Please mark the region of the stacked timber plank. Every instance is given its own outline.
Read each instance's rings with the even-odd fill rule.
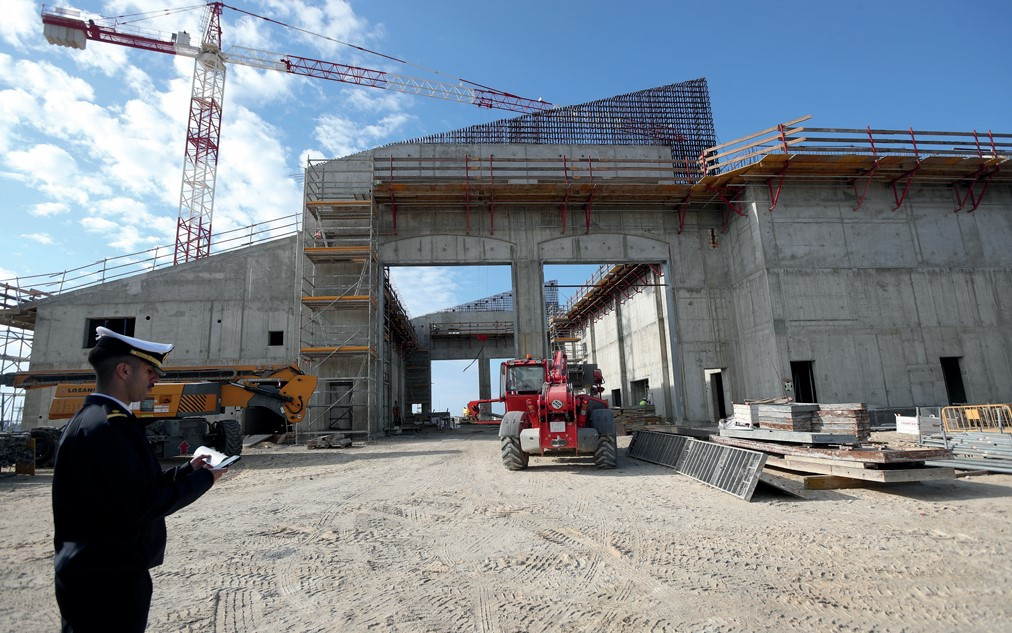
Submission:
[[[661,425],[665,424],[665,420],[656,414],[655,405],[645,405],[645,406],[623,407],[625,408],[615,407],[611,409],[614,416],[615,422],[623,425],[628,430],[640,428],[647,426]]]
[[[813,413],[819,410],[819,404],[805,404],[792,403],[788,404],[757,404],[757,416],[760,428],[796,432],[812,432],[812,421]]]
[[[798,441],[797,434],[810,434],[823,435],[822,442],[842,443],[867,441],[870,437],[871,427],[867,407],[861,403],[827,404],[803,403],[757,403],[735,404],[733,419],[723,428],[763,430],[755,433],[757,437],[761,436],[765,439],[788,441]],[[808,441],[817,444],[820,440],[813,435]],[[775,437],[780,433],[795,434],[794,436]]]
[[[812,413],[812,431],[833,434],[845,434],[854,435],[860,441],[866,441],[870,438],[871,428],[870,419],[866,406],[862,403],[848,403],[846,404],[820,404],[818,409]]]
[[[948,458],[952,452],[943,448],[901,448],[891,449],[883,445],[864,444],[830,447],[820,447],[731,437],[715,436],[710,439],[721,444],[763,452],[769,455],[765,466],[772,468],[772,473],[783,472],[812,475],[826,475],[851,480],[870,482],[889,483],[951,479],[955,477],[955,469],[926,466],[925,462]]]

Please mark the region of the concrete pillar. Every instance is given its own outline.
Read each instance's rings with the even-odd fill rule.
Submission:
[[[483,356],[478,358],[479,399],[489,399],[491,396],[490,359]],[[490,404],[482,404],[479,408],[480,414],[488,414],[490,411]]]
[[[631,387],[627,374],[626,367],[626,360],[625,337],[622,325],[622,321],[623,313],[621,299],[621,293],[616,292],[613,299],[615,306],[615,317],[617,341],[619,365],[618,369],[619,373],[618,381],[622,393],[623,407],[633,406],[638,404],[632,400]]]
[[[659,348],[663,352],[659,355],[661,360],[663,405],[663,415],[669,418],[675,418],[672,402],[669,359],[671,351],[667,343],[666,320],[664,314],[664,298],[666,286],[655,285],[653,288],[655,300],[656,321],[658,326]],[[656,284],[659,280],[657,276],[652,274],[650,278],[652,283]]]
[[[515,318],[515,357],[522,358],[529,354],[536,358],[546,358],[548,354],[547,334],[544,303],[543,275],[540,262],[533,258],[516,259],[512,265],[512,287]]]
[[[665,264],[663,270],[665,282],[663,289],[663,299],[667,306],[668,311],[667,330],[669,344],[668,348],[670,363],[671,390],[674,403],[673,414],[677,420],[682,421],[686,420],[685,407],[686,394],[682,369],[680,343],[677,327],[678,320],[676,303],[673,299],[674,295],[672,285],[673,275],[670,264]]]

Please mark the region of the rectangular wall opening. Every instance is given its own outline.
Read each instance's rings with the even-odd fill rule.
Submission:
[[[622,407],[622,398],[621,389],[612,389],[611,392],[611,396],[610,407]]]
[[[96,327],[104,327],[116,333],[133,337],[135,330],[135,317],[106,317],[104,318],[93,318],[87,319],[85,337],[85,348],[90,348],[94,347],[97,341],[96,332]]]
[[[802,403],[818,403],[815,384],[814,361],[790,361],[795,397],[795,402]]]
[[[718,421],[728,417],[727,402],[722,369],[708,369],[704,371],[704,379],[710,403],[710,407],[711,421]]]
[[[634,402],[638,405],[642,405],[653,404],[650,394],[649,381],[648,379],[643,379],[630,382],[631,395]]]
[[[966,404],[967,400],[961,372],[960,361],[960,357],[941,357],[940,361],[949,404],[952,405],[959,405]]]

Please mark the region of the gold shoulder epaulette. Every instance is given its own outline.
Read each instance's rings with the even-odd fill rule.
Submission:
[[[124,418],[129,416],[121,412],[113,412],[107,414],[107,419],[110,419],[122,417]]]

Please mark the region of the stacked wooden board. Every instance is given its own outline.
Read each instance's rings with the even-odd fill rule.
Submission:
[[[884,484],[891,483],[952,479],[956,476],[953,468],[927,466],[924,462],[949,458],[951,451],[943,448],[889,448],[883,445],[857,443],[838,445],[821,445],[762,440],[724,436],[722,431],[720,436],[712,436],[710,440],[724,445],[764,452],[768,456],[761,480],[796,495],[801,490],[853,487],[871,482]]]
[[[613,407],[612,410],[616,424],[621,425],[628,433],[648,426],[665,425],[665,420],[661,417],[657,415],[654,405],[644,405],[646,406],[624,407],[625,408]]]
[[[852,436],[857,442],[869,440],[871,430],[870,418],[866,406],[862,403],[823,404],[807,403],[774,403],[760,402],[756,403],[734,404],[734,413],[731,427],[740,428],[764,429],[772,431],[784,431],[796,433],[819,433],[834,436]]]
[[[788,404],[757,404],[757,416],[760,428],[796,432],[808,432],[812,430],[812,414],[819,409],[819,404],[803,404],[792,403]]]
[[[865,441],[870,438],[871,428],[870,419],[867,409],[863,403],[848,403],[846,404],[820,404],[818,409],[812,413],[812,431],[835,434],[848,434],[856,436],[859,441]]]

